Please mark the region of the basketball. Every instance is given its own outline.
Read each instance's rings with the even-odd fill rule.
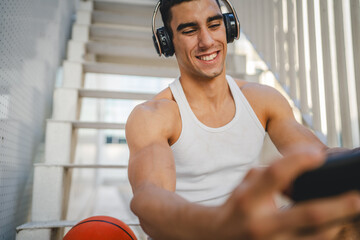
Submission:
[[[95,216],[83,220],[75,225],[65,236],[62,240],[124,240],[135,240],[137,239],[135,235],[128,225],[121,221],[115,218],[106,216]]]

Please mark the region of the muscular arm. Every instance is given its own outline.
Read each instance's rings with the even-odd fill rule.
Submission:
[[[297,122],[293,114],[293,112],[288,102],[278,91],[271,87],[259,84],[243,82],[239,81],[238,83],[243,92],[257,115],[258,118],[269,135],[271,139],[279,151],[283,154],[288,149],[297,145],[311,145],[320,150],[331,151],[340,151],[343,149],[330,149],[325,145],[307,128]]]
[[[327,146],[322,143],[308,128],[298,123],[294,117],[292,109],[287,101],[280,93],[273,89],[268,89],[268,97],[272,99],[271,104],[268,108],[267,114],[268,118],[266,127],[270,137],[281,153],[282,152],[292,146],[296,144],[303,144],[315,146],[317,148],[323,150],[328,150]]]
[[[287,101],[280,93],[273,89],[266,87],[264,88],[268,88],[265,95],[268,100],[264,102],[268,103],[266,114],[267,114],[267,122],[266,127],[270,137],[281,153],[285,150],[294,145],[302,144],[315,146],[317,148],[326,152],[327,155],[333,155],[344,152],[350,151],[350,149],[337,147],[333,148],[330,148],[324,144],[306,127],[298,123],[294,117],[291,107]],[[354,151],[359,151],[360,148],[351,150]]]
[[[254,240],[305,239],[302,230],[310,229],[313,231],[305,231],[309,240],[316,239],[333,239],[335,235],[334,230],[337,224],[327,224],[360,212],[360,199],[358,194],[350,194],[332,199],[308,202],[287,210],[280,211],[273,206],[272,201],[273,195],[286,189],[291,183],[294,177],[302,172],[318,166],[321,162],[321,155],[312,153],[308,151],[288,156],[276,162],[266,169],[254,169],[248,173],[244,180],[234,191],[228,200],[222,205],[218,207],[206,207],[190,203],[174,193],[176,184],[174,159],[168,142],[172,135],[174,119],[171,113],[171,103],[155,101],[137,107],[130,116],[126,128],[126,134],[130,150],[129,177],[134,194],[131,204],[131,209],[139,218],[143,229],[155,240],[167,239],[226,240],[245,239]]]
[[[215,228],[214,224],[216,215],[213,208],[206,208],[189,202],[174,193],[176,184],[176,179],[174,159],[168,141],[172,133],[174,119],[172,115],[172,102],[165,100],[161,100],[147,103],[139,106],[135,109],[129,118],[126,128],[127,141],[130,149],[129,174],[129,179],[132,186],[134,195],[131,205],[131,209],[139,218],[143,229],[151,236],[156,239],[212,239],[207,230],[210,227]]]

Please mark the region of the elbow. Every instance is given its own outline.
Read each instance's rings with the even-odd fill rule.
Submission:
[[[133,197],[130,202],[130,208],[133,213],[138,217],[140,221],[144,220],[145,217],[146,219],[146,213],[147,213],[149,209],[149,205],[147,200],[149,197],[146,190],[147,190],[146,187],[142,186],[137,186],[139,187],[134,188],[133,195]]]
[[[142,204],[143,206],[142,202],[144,201],[141,201],[141,196],[140,198],[139,193],[135,193],[134,191],[134,195],[130,203],[130,208],[133,213],[138,217],[140,218],[141,217],[140,215],[142,207],[143,209]]]
[[[143,198],[139,195],[143,195],[141,193],[137,193],[138,194],[135,194],[130,203],[130,208],[133,213],[138,217],[142,230],[149,236],[153,236],[153,234],[152,227],[147,223],[146,218],[146,214],[144,214],[146,210],[144,209],[146,208],[144,198]]]

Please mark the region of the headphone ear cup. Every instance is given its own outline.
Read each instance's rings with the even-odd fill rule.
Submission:
[[[165,27],[160,27],[162,28],[157,29],[156,33],[158,38],[161,49],[161,52],[165,55],[163,56],[168,57],[173,56],[174,52],[174,49],[172,41],[170,36]],[[158,45],[156,44],[156,40],[154,36],[153,36],[155,47],[159,54]]]
[[[225,13],[227,14],[223,14],[223,18],[226,30],[227,42],[229,43],[233,42],[236,37],[237,37],[238,33],[237,27],[236,24],[236,20],[233,14],[231,13]]]
[[[156,50],[156,51],[160,56],[160,52],[157,40],[156,39],[155,35],[152,36],[154,46]]]

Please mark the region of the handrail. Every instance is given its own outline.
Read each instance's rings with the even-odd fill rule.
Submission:
[[[308,119],[307,125],[313,129],[318,136],[324,136],[324,142],[330,146],[356,147],[360,145],[360,120],[359,116],[360,110],[360,1],[354,0],[344,0],[340,1],[326,0],[238,0],[233,2],[239,16],[243,31],[279,82],[287,92],[301,112],[304,119]]]

